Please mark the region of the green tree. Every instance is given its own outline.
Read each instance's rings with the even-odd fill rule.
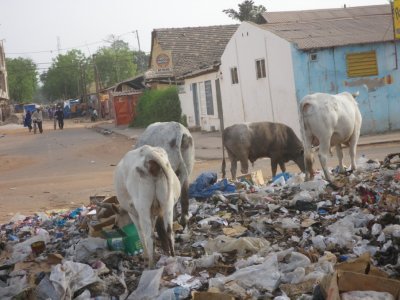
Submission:
[[[134,61],[137,66],[137,70],[138,74],[141,74],[148,70],[150,55],[142,51],[134,51],[133,53]]]
[[[18,103],[30,102],[34,99],[34,95],[36,91],[38,85],[38,81],[37,76],[38,76],[37,67],[35,63],[30,59],[23,58],[19,57],[14,59],[6,58],[6,66],[7,70],[8,80],[9,95],[10,99]]]
[[[239,4],[238,3],[239,11],[237,11],[233,9],[224,9],[223,12],[225,13],[231,18],[235,20],[244,21],[250,21],[259,24],[265,23],[265,21],[263,17],[262,18],[262,13],[266,12],[266,8],[262,5],[254,5],[254,1],[252,0],[245,0],[243,3]]]
[[[176,87],[170,87],[170,88],[159,90],[148,90],[140,97],[138,105],[137,113],[137,117],[133,121],[131,125],[135,127],[144,127],[152,123],[157,122],[161,122],[174,121],[183,123],[182,112],[178,94]]]
[[[43,84],[43,93],[51,100],[76,98],[82,95],[84,89],[83,87],[85,83],[83,79],[87,77],[86,83],[90,83],[90,72],[88,71],[87,60],[84,55],[80,50],[73,49],[67,52],[65,55],[61,54],[56,57],[47,72],[41,74],[40,78]]]
[[[134,60],[134,53],[129,48],[129,44],[121,40],[116,39],[115,36],[111,36],[108,41],[112,44],[108,47],[103,47],[99,49],[93,57],[93,62],[96,66],[101,84],[103,88],[112,86],[116,83],[135,76],[137,72],[137,66]]]

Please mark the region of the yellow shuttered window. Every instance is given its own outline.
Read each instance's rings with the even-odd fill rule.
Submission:
[[[347,54],[346,57],[347,69],[347,73],[348,77],[360,77],[378,75],[378,69],[376,55],[376,51],[368,51],[370,52],[353,53]]]

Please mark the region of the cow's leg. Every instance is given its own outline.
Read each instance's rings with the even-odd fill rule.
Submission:
[[[359,131],[355,130],[355,132],[352,136],[349,143],[349,154],[351,159],[351,163],[352,171],[356,170],[357,167],[355,159],[356,157],[356,149],[359,137]]]
[[[276,176],[277,168],[278,163],[277,160],[271,158],[271,167],[272,177],[275,177]]]
[[[339,173],[343,173],[345,172],[343,164],[343,153],[341,144],[340,143],[336,145],[336,152],[338,157],[339,165]]]
[[[322,168],[325,176],[325,178],[327,181],[331,181],[331,177],[328,170],[327,165],[327,156],[329,152],[330,146],[330,139],[325,137],[322,139],[320,139],[320,146],[318,154],[321,165]],[[327,135],[330,136],[332,135]]]
[[[303,133],[304,154],[305,179],[306,181],[312,179],[313,179],[314,175],[313,164],[313,157],[312,144],[313,138],[312,134],[306,132],[308,131],[306,129]]]
[[[161,243],[161,247],[165,253],[165,254],[169,254],[170,248],[169,244],[168,235],[165,229],[164,222],[162,216],[158,216],[156,220],[156,231],[158,235],[158,237]]]
[[[235,180],[236,178],[237,165],[237,161],[238,161],[236,157],[232,152],[227,149],[228,156],[230,160],[231,166],[230,171],[231,169],[231,174],[232,180]]]
[[[153,219],[150,214],[150,209],[148,213],[142,212],[143,214],[139,219],[139,224],[143,246],[148,258],[148,265],[150,268],[153,267],[154,263],[154,247],[152,235],[153,235],[153,224],[152,219]]]
[[[286,170],[285,163],[282,161],[280,161],[279,164],[280,168],[283,173],[287,171]]]
[[[173,218],[172,211],[171,209],[171,214],[166,214],[164,217],[164,224],[165,226],[168,239],[169,253],[171,256],[175,256],[174,243],[174,235],[172,227],[173,222]]]
[[[180,224],[184,227],[186,227],[187,224],[189,219],[188,211],[189,203],[189,195],[188,191],[189,187],[188,179],[187,179],[182,183],[180,200],[181,206],[181,215]]]
[[[248,157],[249,156],[246,156],[240,159],[241,167],[241,173],[243,174],[247,174],[249,170]]]

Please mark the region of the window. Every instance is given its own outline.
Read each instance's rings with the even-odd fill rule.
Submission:
[[[368,51],[370,52],[352,53],[346,55],[347,73],[348,77],[356,77],[371,76],[378,75],[378,69],[376,55],[376,51]]]
[[[266,59],[258,59],[260,60],[256,60],[256,63],[257,79],[264,78],[266,77],[265,60]]]
[[[309,56],[309,60],[312,62],[314,62],[318,60],[318,56],[317,53],[310,53]]]
[[[230,69],[231,73],[231,76],[232,84],[238,84],[239,80],[238,82],[238,76],[237,67],[234,67]]]
[[[213,99],[211,82],[209,79],[209,81],[205,81],[204,84],[205,88],[206,104],[207,115],[214,115]]]

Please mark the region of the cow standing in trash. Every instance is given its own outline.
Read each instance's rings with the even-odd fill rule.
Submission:
[[[335,95],[321,93],[317,93],[305,96],[300,103],[300,122],[305,151],[305,156],[306,180],[313,179],[313,159],[312,146],[320,145],[318,155],[326,180],[331,181],[331,177],[327,168],[327,156],[330,151],[331,147],[335,146],[339,162],[339,171],[344,173],[343,160],[342,144],[348,145],[351,161],[352,170],[356,170],[356,164],[355,160],[357,143],[359,138],[362,119],[357,103],[353,96],[349,92],[345,92]]]
[[[114,182],[117,197],[122,209],[127,212],[137,228],[144,248],[144,252],[148,259],[149,267],[153,266],[154,262],[154,243],[153,238],[154,228],[157,222],[157,231],[161,240],[164,250],[174,257],[174,239],[172,226],[173,222],[173,212],[174,206],[180,195],[181,186],[178,179],[168,160],[168,155],[164,149],[145,145],[134,150],[129,151],[122,159],[116,167]]]
[[[236,179],[237,161],[239,160],[241,164],[241,173],[248,173],[248,159],[253,164],[258,158],[269,157],[271,161],[272,176],[275,177],[278,163],[283,173],[286,171],[285,162],[292,160],[297,164],[302,171],[304,171],[304,166],[303,145],[291,128],[286,125],[280,123],[264,122],[256,122],[254,123],[245,123],[235,124],[226,128],[222,135],[223,145],[226,149],[231,163],[231,171],[232,179]],[[222,176],[225,177],[225,154],[223,148]]]
[[[147,145],[163,148],[167,152],[171,166],[177,175],[181,184],[181,197],[180,201],[181,205],[181,217],[180,221],[181,225],[186,226],[188,219],[189,196],[188,192],[189,184],[189,177],[193,169],[195,157],[194,156],[194,144],[192,136],[188,129],[179,123],[171,121],[172,122],[159,122],[149,125],[144,132],[139,138],[135,146],[136,147]]]

